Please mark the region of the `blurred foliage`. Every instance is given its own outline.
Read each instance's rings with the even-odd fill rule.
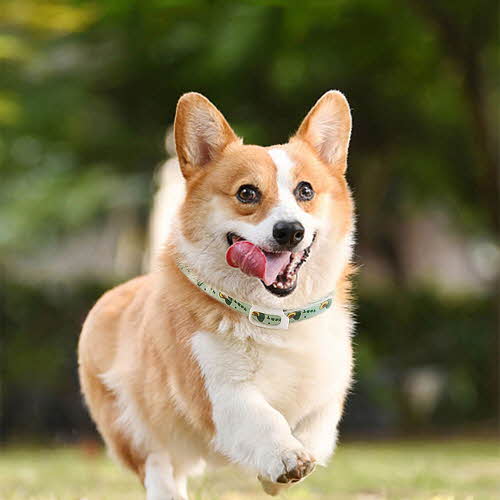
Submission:
[[[47,432],[56,437],[59,432],[70,438],[74,429],[81,431],[90,428],[80,397],[76,368],[77,364],[76,351],[79,331],[90,306],[111,284],[80,283],[78,287],[70,287],[63,285],[46,288],[18,283],[5,280],[0,296],[0,321],[3,326],[0,371],[2,386],[0,438],[10,434],[42,435]]]
[[[492,209],[480,180],[484,167],[474,121],[478,110],[470,110],[466,72],[456,62],[438,28],[411,1],[375,0],[301,3],[289,8],[280,8],[280,2],[232,2],[106,1],[102,2],[3,0],[0,18],[1,89],[0,94],[0,147],[2,218],[0,225],[0,244],[7,249],[38,245],[37,234],[43,239],[49,226],[72,231],[77,202],[62,210],[69,194],[83,200],[95,189],[77,221],[90,223],[104,209],[114,187],[103,187],[103,171],[124,180],[137,173],[142,180],[141,204],[146,202],[153,167],[163,158],[163,136],[174,115],[177,97],[188,89],[203,92],[216,102],[247,141],[267,144],[285,141],[307,110],[327,88],[344,89],[353,107],[354,125],[350,174],[359,197],[362,236],[385,238],[371,234],[372,218],[403,213],[436,200],[448,206],[459,226],[475,232],[491,231]],[[477,60],[482,110],[489,124],[494,118],[493,107],[498,103],[493,70],[496,53],[496,1],[482,0],[475,2],[435,2],[468,50]],[[20,201],[19,189],[31,186],[36,199]],[[54,208],[37,212],[49,198]]]
[[[495,113],[499,102],[496,70],[498,25],[497,1],[339,0],[334,2],[122,0],[2,0],[0,15],[0,264],[10,256],[34,255],[49,242],[58,241],[94,225],[116,207],[131,207],[143,222],[148,212],[154,168],[164,159],[164,132],[172,122],[178,97],[190,89],[202,92],[215,102],[246,141],[267,144],[284,142],[317,98],[330,87],[343,90],[351,103],[354,121],[349,174],[358,206],[358,249],[383,256],[397,289],[380,292],[360,289],[359,383],[356,390],[399,418],[403,415],[396,378],[408,367],[424,363],[437,365],[451,381],[437,419],[455,421],[488,417],[494,413],[492,392],[493,298],[447,300],[431,291],[420,292],[406,282],[395,246],[408,216],[438,204],[452,216],[458,233],[498,239],[498,174]],[[77,283],[61,285],[61,289],[17,283],[11,276],[2,283],[4,328],[2,339],[3,419],[10,427],[35,432],[67,422],[66,428],[88,425],[78,401],[74,351],[82,318],[104,287]]]
[[[433,409],[432,420],[435,425],[450,425],[491,418],[495,397],[491,376],[494,367],[489,364],[492,335],[495,327],[492,311],[494,306],[493,299],[467,297],[439,299],[433,291],[422,289],[403,294],[391,289],[375,293],[367,291],[360,294],[357,333],[355,341],[359,367],[357,378],[362,389],[370,394],[370,398],[398,418],[397,425],[406,424],[404,417],[410,418],[409,409],[405,407],[404,381],[406,376],[414,370],[423,367],[435,370],[444,381],[444,393],[438,397],[437,406]]]

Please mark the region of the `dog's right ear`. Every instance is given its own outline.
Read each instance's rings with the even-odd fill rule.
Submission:
[[[178,101],[174,126],[174,133],[177,153],[182,173],[187,180],[196,170],[203,167],[219,155],[229,143],[236,141],[240,141],[221,113],[209,100],[199,93],[192,92],[183,95]]]

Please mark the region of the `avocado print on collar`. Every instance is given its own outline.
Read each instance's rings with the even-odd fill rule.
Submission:
[[[214,299],[239,312],[247,316],[251,314],[252,318],[250,322],[256,326],[255,319],[259,326],[266,328],[277,328],[288,329],[288,323],[293,323],[309,319],[328,310],[333,305],[333,292],[327,296],[309,304],[303,308],[282,310],[280,309],[266,312],[266,308],[252,305],[240,300],[236,299],[198,279],[187,266],[177,261],[178,267],[181,271],[192,283]],[[283,317],[286,321],[285,327],[281,326],[283,322]]]

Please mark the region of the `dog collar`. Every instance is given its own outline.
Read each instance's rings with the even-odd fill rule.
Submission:
[[[178,267],[189,280],[208,295],[238,312],[248,317],[249,322],[257,326],[272,329],[288,329],[290,323],[298,322],[309,319],[322,313],[329,309],[333,303],[333,291],[330,295],[309,304],[303,308],[293,309],[274,309],[261,306],[256,306],[234,298],[198,279],[196,277],[188,267],[183,264],[178,263]]]

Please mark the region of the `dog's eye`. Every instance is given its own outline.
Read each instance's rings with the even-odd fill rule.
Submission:
[[[259,189],[252,185],[244,185],[239,188],[236,196],[240,202],[248,204],[253,203],[259,203],[261,195]]]
[[[294,193],[297,200],[302,201],[308,201],[312,199],[314,197],[315,193],[310,183],[303,181],[299,183],[295,189]]]

